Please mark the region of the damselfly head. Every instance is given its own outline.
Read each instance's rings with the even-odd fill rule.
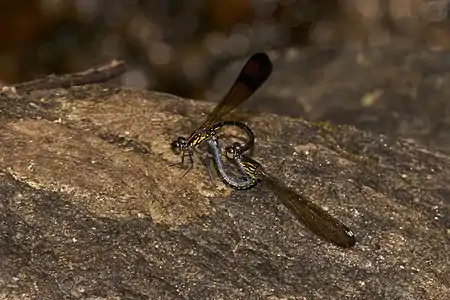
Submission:
[[[242,147],[241,143],[237,142],[236,142],[231,146],[225,147],[225,154],[228,159],[235,159],[236,157],[241,155],[243,151],[242,152]]]
[[[176,140],[171,143],[171,149],[174,154],[179,155],[181,154],[186,147],[187,146],[187,142],[185,138],[183,137],[178,137]]]

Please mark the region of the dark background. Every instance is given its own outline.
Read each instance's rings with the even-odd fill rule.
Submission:
[[[114,83],[168,92],[191,98],[217,100],[226,91],[248,54],[267,50],[274,64],[274,72],[260,90],[238,110],[251,108],[253,114],[243,114],[257,135],[256,156],[269,172],[315,203],[328,206],[330,212],[355,231],[358,245],[348,253],[328,246],[299,224],[289,211],[276,204],[281,200],[262,185],[243,194],[208,185],[208,175],[198,164],[193,172],[180,180],[183,171],[167,165],[180,160],[168,151],[171,140],[198,127],[212,106],[180,101],[170,96],[93,85],[60,90],[43,90],[17,94],[6,88],[0,94],[0,270],[1,294],[7,298],[68,299],[78,298],[181,299],[280,297],[334,299],[449,299],[448,269],[450,156],[410,141],[415,141],[450,151],[450,62],[448,20],[448,1],[400,0],[293,1],[245,0],[209,1],[17,0],[0,2],[0,85],[21,82],[52,73],[67,73],[88,69],[114,58],[126,60],[129,70]],[[305,118],[316,123],[270,115],[266,112]]]
[[[329,44],[337,45],[354,44],[372,45],[389,44],[392,37],[400,37],[432,49],[447,48],[450,43],[447,16],[448,0],[367,0],[363,1],[347,0],[278,0],[252,1],[246,0],[208,1],[203,0],[175,1],[65,0],[24,0],[20,1],[0,1],[0,83],[9,84],[33,79],[46,74],[74,72],[89,68],[113,58],[125,59],[130,70],[118,80],[121,84],[173,93],[181,96],[195,98],[208,98],[208,90],[214,83],[215,74],[229,62],[259,51],[282,50],[290,47],[304,49],[312,45]]]

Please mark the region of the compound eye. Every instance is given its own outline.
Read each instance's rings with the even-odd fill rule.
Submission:
[[[173,141],[170,146],[173,153],[177,155],[179,155],[181,152],[180,145],[178,141]]]
[[[235,159],[236,155],[236,151],[234,147],[226,147],[225,150],[225,154],[227,158],[231,159]]]
[[[176,155],[180,155],[182,151],[182,148],[186,145],[186,141],[185,138],[181,137],[179,137],[179,138],[171,143],[171,149]]]

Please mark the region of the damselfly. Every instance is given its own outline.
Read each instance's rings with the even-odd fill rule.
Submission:
[[[233,171],[226,171],[225,163],[223,162],[220,150],[219,140],[217,136],[213,136],[205,141],[209,147],[211,157],[218,176],[225,184],[235,189],[246,190],[253,188],[259,182],[252,173],[247,173],[247,170],[240,165],[238,160],[230,159],[227,161],[232,163],[231,170],[234,164],[238,171],[233,174],[228,174]],[[246,124],[236,121],[235,121],[233,125],[238,126],[245,131],[248,138],[249,138],[247,142],[243,147],[240,143],[234,143],[232,148],[234,152],[232,153],[239,153],[240,156],[254,145],[254,134],[250,128]],[[220,124],[217,124],[218,127]]]
[[[282,182],[265,171],[259,162],[243,154],[245,149],[238,143],[225,148],[225,154],[226,158],[236,164],[239,170],[239,174],[233,177],[225,170],[219,145],[217,139],[211,139],[208,142],[216,169],[222,181],[227,185],[236,189],[248,189],[253,187],[259,182],[266,185],[278,198],[281,203],[290,210],[298,220],[314,233],[322,238],[339,246],[344,247],[351,247],[355,245],[355,235],[348,227],[317,205],[298,193],[294,189],[285,186]]]
[[[193,165],[193,155],[194,151],[201,143],[215,135],[217,129],[223,127],[222,123],[215,127],[215,123],[251,96],[266,80],[271,74],[273,66],[267,54],[263,53],[257,53],[250,57],[246,63],[229,91],[226,95],[215,108],[204,123],[187,138],[181,137],[171,143],[171,147],[174,153],[182,156],[181,165],[184,165],[186,155],[189,160],[189,165],[183,176],[187,174],[191,169]]]

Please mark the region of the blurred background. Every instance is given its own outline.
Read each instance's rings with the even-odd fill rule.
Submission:
[[[129,71],[115,81],[123,85],[167,92],[189,98],[217,100],[225,93],[246,57],[255,52],[268,51],[276,66],[273,75],[250,106],[254,109],[318,121],[325,120],[342,124],[349,124],[381,133],[390,133],[427,142],[426,136],[433,132],[440,132],[447,127],[446,75],[450,62],[447,51],[450,46],[449,0],[230,0],[224,1],[193,0],[185,1],[163,0],[0,0],[0,85],[22,82],[53,73],[59,74],[84,70],[106,62],[110,59],[124,59]],[[433,99],[425,107],[423,99]]]

